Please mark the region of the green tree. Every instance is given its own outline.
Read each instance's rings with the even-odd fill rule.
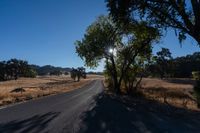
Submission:
[[[199,26],[200,20],[200,1],[198,0],[107,0],[107,5],[110,11],[110,13],[114,18],[117,21],[121,21],[119,22],[125,23],[128,21],[138,22],[136,21],[141,20],[145,20],[149,22],[150,24],[155,26],[159,28],[163,28],[165,29],[169,27],[175,29],[176,33],[178,30],[178,37],[180,41],[184,40],[186,38],[185,34],[187,34],[194,38],[198,43],[200,47],[200,24]]]
[[[161,51],[157,52],[156,60],[158,72],[159,72],[161,79],[168,73],[169,73],[169,70],[171,66],[170,65],[170,60],[172,59],[171,52],[170,53],[169,49],[165,48],[162,48]]]
[[[83,39],[80,41],[76,41],[75,46],[76,44],[76,51],[81,58],[85,61],[86,66],[92,67],[96,67],[101,60],[104,59],[106,64],[105,69],[106,67],[106,73],[111,81],[112,86],[115,92],[119,94],[122,91],[120,90],[123,79],[128,71],[131,65],[136,64],[136,58],[140,56],[146,57],[150,55],[152,48],[151,44],[159,38],[159,33],[156,29],[149,26],[144,22],[138,23],[137,25],[133,24],[129,24],[128,28],[118,27],[113,21],[110,17],[104,16],[100,16],[97,20],[88,27],[85,34]]]
[[[71,77],[75,82],[77,78],[78,83],[79,82],[81,77],[85,79],[86,78],[86,74],[85,69],[84,67],[78,67],[77,69],[73,68],[72,69],[70,73]]]
[[[13,79],[13,77],[16,81],[18,78],[18,77],[23,76],[24,72],[28,69],[28,62],[26,61],[14,59],[11,59],[7,61],[6,65],[7,75],[9,79]]]
[[[6,79],[6,63],[7,62],[3,61],[1,62],[0,63],[0,81],[5,81]]]
[[[23,77],[36,78],[37,74],[37,73],[34,69],[28,68],[30,69],[25,70],[23,74]]]
[[[0,62],[0,81],[10,80],[13,79],[17,80],[19,76],[20,77],[27,77],[28,72],[29,74],[32,73],[33,75],[33,70],[31,70],[30,66],[29,66],[27,61],[20,60],[16,59],[11,59],[7,61],[4,61]]]
[[[75,82],[77,75],[77,70],[73,68],[72,69],[70,72],[71,77]]]

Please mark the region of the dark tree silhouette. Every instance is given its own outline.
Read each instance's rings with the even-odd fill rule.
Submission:
[[[62,75],[62,72],[58,70],[55,70],[53,71],[48,74],[53,75],[59,76]]]
[[[170,53],[169,49],[165,48],[162,48],[161,51],[157,52],[156,61],[158,68],[157,66],[158,70],[158,71],[160,75],[161,80],[165,75],[166,74],[169,72],[170,66],[170,60],[172,59],[171,52]]]
[[[186,38],[185,34],[187,34],[194,38],[198,43],[200,47],[200,1],[198,0],[107,0],[107,5],[109,9],[110,13],[116,21],[120,21],[120,23],[125,23],[128,21],[136,22],[139,20],[147,20],[150,24],[159,28],[163,28],[165,29],[169,27],[175,29],[175,31],[178,31],[178,37],[180,41],[184,40]]]
[[[10,80],[13,79],[17,80],[19,76],[20,77],[34,77],[38,74],[28,65],[28,62],[26,61],[14,59],[9,59],[11,60],[5,61],[0,62],[0,81]]]
[[[166,65],[164,65],[165,63],[162,64],[166,67],[167,67],[166,71],[170,77],[181,78],[187,78],[192,77],[192,73],[200,72],[200,52],[196,52],[191,55],[188,55],[179,57],[172,59],[169,57],[163,60],[166,60]],[[158,56],[154,56],[153,60],[149,65],[146,71],[149,73],[146,75],[150,75],[154,77],[160,76],[160,66],[157,61]],[[163,61],[158,61],[161,62]]]
[[[73,68],[72,69],[70,73],[71,77],[75,82],[77,78],[78,83],[79,82],[81,77],[85,79],[86,78],[86,74],[85,69],[84,67],[78,67],[77,69]]]

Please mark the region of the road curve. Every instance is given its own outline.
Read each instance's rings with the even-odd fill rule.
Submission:
[[[65,132],[63,133],[77,132],[79,129],[79,122],[80,124],[79,116],[85,111],[91,108],[92,104],[94,100],[94,96],[102,92],[103,88],[102,80],[95,80],[83,87],[70,92],[51,96],[46,97],[30,101],[9,107],[0,109],[0,133],[56,133],[60,133]]]

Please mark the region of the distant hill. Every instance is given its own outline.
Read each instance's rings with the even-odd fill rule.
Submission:
[[[49,65],[42,66],[34,65],[30,65],[31,68],[35,70],[37,70],[35,71],[39,74],[37,75],[46,75],[52,72],[56,71],[60,71],[64,73],[65,72],[70,72],[71,70],[71,68],[68,68],[56,67]]]

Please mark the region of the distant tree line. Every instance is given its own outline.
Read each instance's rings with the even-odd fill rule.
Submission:
[[[13,79],[17,80],[20,77],[29,77],[33,78],[36,77],[37,73],[34,69],[31,68],[27,61],[20,60],[16,59],[11,59],[7,61],[1,61],[0,64],[0,81],[13,80]]]
[[[173,59],[169,50],[170,49],[162,48],[162,50],[158,52],[157,51],[157,55],[153,57],[151,62],[148,66],[147,69],[148,75],[155,77],[165,78],[169,77],[182,78],[189,78],[191,77],[200,71],[200,52],[196,52],[191,55],[184,56],[175,58]]]
[[[98,75],[103,75],[103,72],[97,72],[89,71],[91,72],[87,72],[87,74]]]
[[[57,76],[62,75],[65,74],[63,75],[68,75],[71,70],[71,68],[69,68],[55,67],[50,65],[40,66],[35,65],[31,65],[31,68],[37,71],[38,75],[42,76],[45,75],[57,75]]]

